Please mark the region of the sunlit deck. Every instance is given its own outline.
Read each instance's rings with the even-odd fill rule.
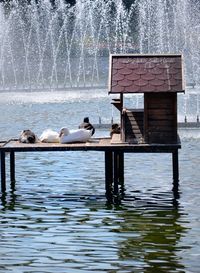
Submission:
[[[54,143],[45,143],[39,142],[32,144],[21,143],[17,140],[10,140],[0,143],[0,147],[1,151],[8,152],[18,152],[51,151],[117,151],[115,150],[126,152],[170,152],[175,149],[181,148],[181,143],[173,144],[131,144],[120,141],[119,135],[115,134],[117,135],[113,135],[112,140],[110,137],[104,138],[93,138],[89,141],[85,143],[70,143],[66,144]]]
[[[69,144],[51,143],[43,143],[39,142],[34,144],[27,144],[21,143],[17,140],[11,139],[7,141],[0,141],[1,165],[1,191],[4,192],[6,191],[6,154],[9,155],[10,163],[10,172],[11,188],[15,181],[15,153],[20,152],[56,152],[79,151],[99,151],[105,153],[105,184],[106,194],[109,199],[114,193],[114,196],[118,195],[118,190],[119,184],[123,189],[124,185],[124,153],[172,153],[173,171],[173,183],[174,189],[178,189],[179,172],[178,169],[178,150],[181,146],[180,142],[175,144],[130,144],[121,142],[118,134],[114,134],[112,138],[108,137],[100,138],[93,138],[89,141],[85,143],[73,143]]]

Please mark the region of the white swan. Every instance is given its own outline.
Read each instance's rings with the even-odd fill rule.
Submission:
[[[55,131],[54,131],[51,129],[48,129],[44,130],[39,139],[40,139],[41,142],[50,143],[58,143],[60,142],[59,133]]]
[[[68,128],[62,128],[60,131],[59,138],[60,136],[60,142],[61,144],[77,142],[85,142],[89,140],[92,134],[92,129],[91,131],[89,130],[84,129],[72,130],[70,132]]]

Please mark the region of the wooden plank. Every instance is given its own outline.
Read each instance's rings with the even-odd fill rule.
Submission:
[[[148,133],[150,134],[148,135],[151,135],[151,137],[158,136],[159,138],[170,137],[174,137],[173,132],[165,131],[152,131]]]
[[[138,130],[142,131],[143,130],[143,126],[139,124],[130,124],[128,123],[126,127],[126,129],[130,130],[128,129],[133,130]]]
[[[132,109],[128,108],[130,109],[125,109],[126,113],[128,114],[132,114],[133,113],[137,115],[138,114],[139,115],[143,113],[145,111],[142,109]]]
[[[136,127],[143,128],[143,122],[133,122],[135,121],[132,122],[131,120],[127,120],[126,125],[126,127]]]
[[[105,151],[105,184],[106,196],[108,200],[111,200],[112,198],[112,192],[113,176],[113,153],[110,151]]]
[[[169,133],[174,134],[173,129],[173,127],[161,126],[157,125],[159,126],[149,126],[149,132],[160,132],[158,133],[165,132],[171,132]]]
[[[112,135],[111,144],[115,144],[122,143],[120,134],[114,134]]]
[[[156,98],[157,97],[153,98],[148,98],[148,107],[151,107],[151,105],[158,105],[159,108],[161,106],[159,105],[166,106],[164,105],[169,105],[170,109],[171,108],[174,97],[170,97],[170,98],[168,97],[164,98],[166,97],[160,98]]]
[[[141,126],[133,126],[135,125],[131,126],[130,125],[126,126],[126,131],[142,132],[143,132],[143,127]]]
[[[172,145],[170,144],[155,144],[151,145],[147,144],[137,145],[130,145],[124,142],[120,144],[115,145],[111,145],[110,140],[111,142],[111,138],[98,138],[97,143],[93,142],[89,143],[83,143],[78,145],[62,144],[54,144],[56,145],[41,143],[37,143],[34,145],[19,143],[18,141],[12,141],[8,143],[4,146],[0,148],[1,151],[8,152],[12,151],[19,152],[33,152],[66,151],[99,151],[120,150],[126,152],[157,152],[158,150],[162,152],[171,151],[171,149],[176,149],[181,148],[180,142],[178,142]]]
[[[155,114],[149,114],[148,116],[147,123],[149,119],[150,120],[159,120],[157,121],[162,120],[172,120],[174,121],[175,116],[173,114],[169,114],[165,115],[167,114],[162,114],[158,115],[154,113]]]
[[[173,106],[172,102],[168,103],[164,102],[156,102],[152,103],[148,105],[148,109],[172,109],[173,107]]]
[[[165,115],[165,116],[169,115],[173,115],[173,110],[171,109],[148,109],[148,114],[151,115],[156,115],[157,117],[157,118],[161,115]]]
[[[119,152],[119,183],[121,186],[121,192],[123,195],[124,191],[124,154],[123,152]]]
[[[172,100],[173,100],[173,99],[176,95],[176,93],[168,93],[166,92],[162,93],[159,92],[155,93],[145,93],[144,96],[145,94],[149,102],[150,101],[167,101],[165,102],[169,101],[168,102]]]
[[[4,192],[6,191],[6,168],[5,157],[5,153],[2,149],[1,151],[1,191]]]
[[[126,131],[126,136],[129,136],[127,135],[137,137],[138,136],[142,136],[144,135],[140,132],[142,131]]]
[[[128,108],[130,109],[125,109],[125,111],[128,115],[128,113],[134,113],[132,112],[137,113],[143,113],[144,111],[144,109],[138,109],[130,108],[132,109]]]
[[[171,119],[158,119],[160,120],[149,119],[148,121],[149,127],[154,126],[162,126],[160,127],[164,126],[169,127],[173,127],[173,120]]]
[[[156,133],[154,132],[149,135],[149,143],[162,144],[162,143],[165,144],[169,144],[176,143],[177,140],[175,136],[171,135],[172,134],[165,133],[161,132],[163,133],[158,132]]]
[[[141,133],[142,135],[142,130],[139,129],[141,128],[136,129],[131,127],[126,128],[126,132],[125,130],[126,134],[128,132],[132,132],[138,134],[136,133]]]
[[[177,123],[178,123],[177,116],[177,94],[174,94],[173,107],[173,111],[174,117],[173,124],[174,130],[173,128],[174,135],[177,135],[178,126]]]
[[[119,176],[119,156],[118,152],[114,152],[114,180],[113,178],[114,186],[114,196],[117,196],[119,192],[118,193],[119,189],[118,191]]]
[[[127,135],[126,138],[126,142],[128,142],[130,144],[135,144],[144,143],[143,136],[141,135]]]
[[[127,114],[127,116],[130,120],[130,118],[138,120],[138,119],[141,120],[143,119],[143,113],[139,114],[131,113],[132,114]]]
[[[107,139],[104,138],[100,140],[99,143],[100,146],[109,145],[111,141],[111,138]]]
[[[173,176],[173,191],[178,191],[179,181],[179,171],[178,156],[178,150],[177,150],[173,152],[172,155],[172,160]]]
[[[132,118],[126,118],[126,124],[130,124],[143,125],[143,118],[141,119],[137,119],[134,117],[130,117]]]
[[[141,124],[127,122],[126,125],[126,130],[127,128],[133,130],[134,129],[139,130],[143,130],[143,125]]]
[[[126,125],[130,125],[133,126],[131,125],[143,126],[143,119],[138,120],[140,119],[136,119],[132,117],[133,118],[126,118]]]
[[[132,111],[126,111],[126,115],[129,116],[137,116],[138,117],[143,116],[144,111],[138,111],[138,112],[134,110]]]
[[[15,155],[14,151],[11,151],[10,154],[10,178],[11,182],[14,182],[15,180]]]
[[[125,110],[123,110],[121,116],[121,138],[124,143],[125,141],[125,128],[126,124],[125,117],[126,119],[126,114]]]
[[[143,133],[143,129],[134,127],[127,127],[125,132],[129,132],[140,133],[142,134]]]
[[[166,121],[164,120],[160,120],[162,121],[156,121],[158,122],[154,121],[149,122],[149,128],[153,128],[154,126],[162,128],[166,127],[167,128],[171,128],[172,131],[173,129],[173,124],[171,120],[171,122],[166,120]]]

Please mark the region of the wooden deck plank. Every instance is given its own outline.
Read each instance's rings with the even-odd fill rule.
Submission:
[[[0,141],[0,147],[4,146],[7,142],[8,141]]]
[[[120,143],[121,144],[122,143],[120,134],[113,134],[112,137],[111,142],[109,143],[113,144]]]
[[[10,154],[10,174],[11,188],[14,189],[15,185],[15,152],[40,152],[79,151],[100,151],[105,153],[105,178],[106,195],[108,199],[112,200],[112,182],[114,182],[114,194],[117,196],[119,192],[118,189],[119,184],[121,184],[121,190],[123,190],[124,185],[124,153],[173,153],[173,167],[174,189],[178,189],[178,149],[181,148],[180,143],[172,144],[141,144],[116,142],[120,140],[119,135],[117,135],[112,138],[94,138],[89,141],[85,143],[73,143],[69,144],[51,143],[43,143],[39,142],[34,144],[27,144],[21,143],[17,140],[0,141],[0,143],[4,143],[0,146],[1,168],[1,192],[6,192],[6,162],[5,157],[6,153]]]
[[[170,152],[176,149],[182,148],[180,142],[172,144],[156,144],[134,143],[130,143],[116,142],[118,141],[117,137],[111,141],[111,138],[101,138],[93,139],[85,143],[72,143],[68,144],[52,143],[43,143],[39,142],[34,144],[28,144],[20,143],[19,141],[11,140],[7,142],[2,146],[0,146],[0,151],[9,152],[13,151],[16,152],[27,152],[60,151],[115,151],[119,151],[131,153],[156,152],[154,153],[161,152]]]

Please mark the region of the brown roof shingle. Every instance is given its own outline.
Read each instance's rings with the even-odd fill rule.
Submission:
[[[110,70],[109,89],[110,93],[132,93],[155,92],[184,92],[183,82],[182,57],[181,55],[111,55],[110,62],[111,72]]]

